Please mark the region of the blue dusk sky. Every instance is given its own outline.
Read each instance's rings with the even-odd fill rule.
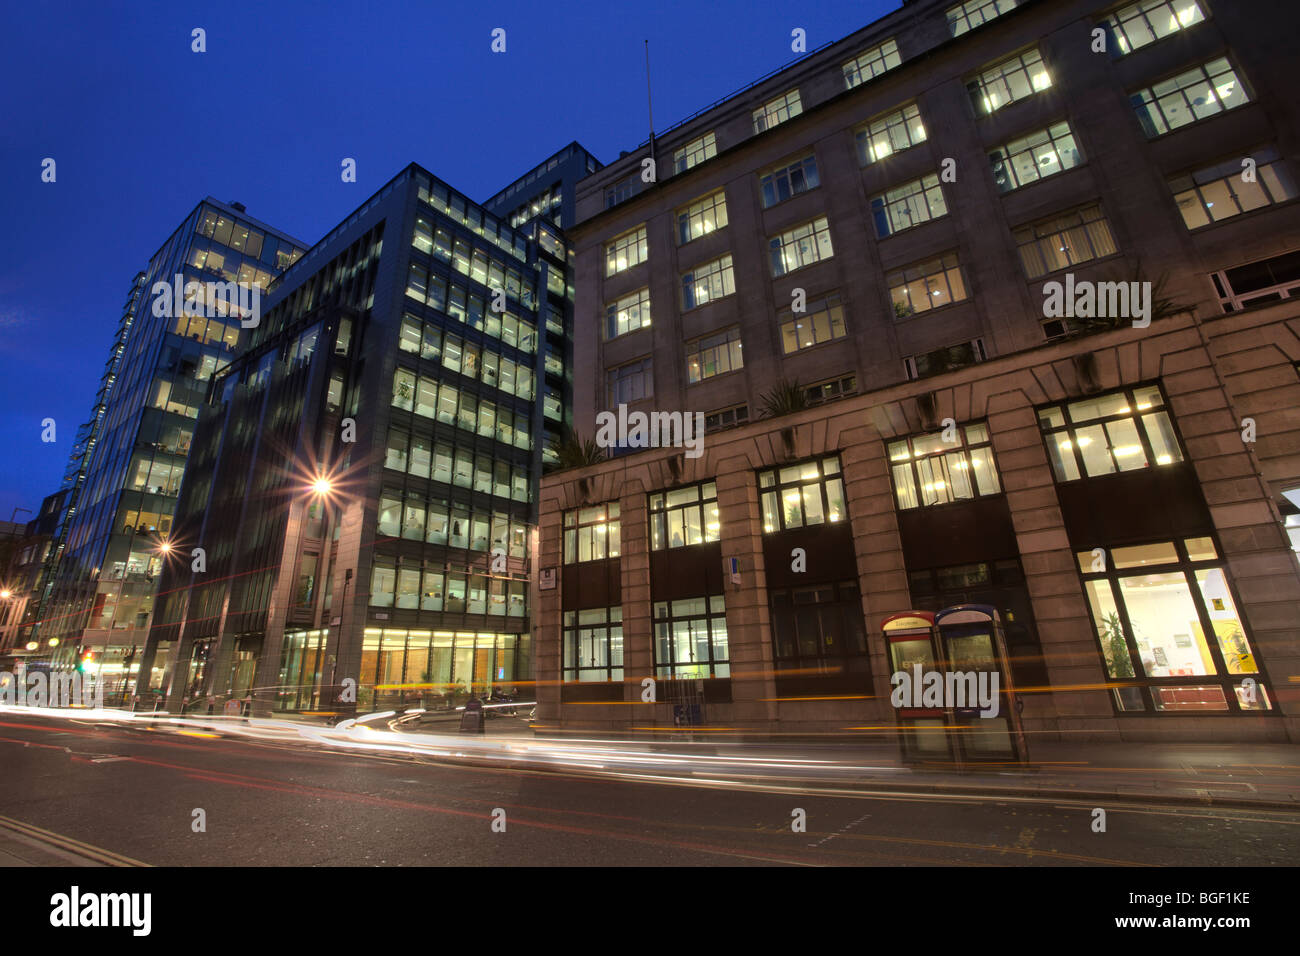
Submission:
[[[483,200],[574,139],[607,163],[648,137],[643,41],[649,40],[656,125],[661,130],[792,59],[791,30],[804,28],[809,50],[853,32],[899,6],[898,0],[809,3],[657,0],[641,3],[364,3],[281,0],[271,3],[24,3],[9,8],[0,41],[5,113],[0,136],[0,521],[16,508],[37,509],[43,496],[58,488],[78,425],[87,417],[131,280],[197,202],[206,196],[244,202],[250,215],[313,244],[403,166],[415,160],[474,199]],[[342,158],[357,159],[358,183],[340,181]],[[507,52],[490,52],[491,30],[506,28]],[[191,52],[191,29],[206,29],[206,53]],[[41,182],[42,159],[56,159],[57,182]],[[55,419],[57,442],[41,442],[41,421]]]

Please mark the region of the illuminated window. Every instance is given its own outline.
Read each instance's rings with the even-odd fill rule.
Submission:
[[[901,318],[964,300],[967,294],[956,253],[952,252],[887,274],[886,281],[890,291],[896,317]]]
[[[1076,556],[1102,659],[1117,709],[1123,712],[1192,713],[1272,710],[1272,704],[1244,624],[1237,611],[1227,572],[1211,537],[1199,537],[1079,551]]]
[[[966,86],[975,108],[983,115],[991,114],[1007,105],[1049,88],[1053,83],[1037,48],[1001,61],[967,81]]]
[[[1124,55],[1204,20],[1205,16],[1197,0],[1142,0],[1121,8],[1103,21],[1103,25],[1110,31],[1119,55]]]
[[[1219,58],[1132,94],[1129,99],[1148,138],[1154,138],[1184,126],[1192,124],[1249,102],[1249,97],[1240,79],[1226,58]]]
[[[879,161],[893,154],[910,148],[926,140],[926,130],[922,122],[917,104],[911,103],[861,127],[856,131],[855,136],[860,164],[865,165]]]
[[[1174,464],[1185,460],[1172,426],[1163,396],[1158,386],[1149,385],[1130,389],[1123,389],[1064,404],[1039,409],[1038,416],[1056,480],[1062,482]]]
[[[643,288],[621,298],[605,307],[605,334],[607,340],[649,326],[651,322],[649,288]]]
[[[982,422],[890,442],[887,447],[897,502],[900,510],[944,504],[1000,493],[1001,488],[987,426]]]
[[[678,244],[683,245],[693,240],[727,226],[728,220],[726,201],[724,192],[719,190],[679,210],[676,215],[677,225]]]
[[[878,237],[883,238],[928,221],[945,216],[948,212],[937,174],[932,173],[920,179],[910,182],[872,198],[871,203],[873,217]]]
[[[816,262],[832,257],[833,251],[827,218],[821,217],[768,240],[771,266],[774,277],[779,277]]]
[[[655,675],[660,678],[693,679],[724,678],[730,676],[728,638],[723,594],[657,602],[653,606]]]
[[[566,511],[563,518],[564,536],[564,564],[570,564],[619,557],[621,540],[618,502],[610,503]]]
[[[785,310],[780,313],[779,318],[784,353],[788,355],[800,350],[813,347],[845,336],[846,331],[842,306],[839,295],[832,295],[810,303],[804,312],[796,313],[791,310]]]
[[[1193,230],[1260,208],[1294,199],[1298,193],[1291,173],[1274,147],[1257,150],[1249,159],[1249,167],[1238,157],[1170,180],[1169,184],[1187,228]],[[1245,178],[1246,168],[1254,168],[1252,180]]]
[[[1084,161],[1083,153],[1078,147],[1068,122],[1063,122],[1010,142],[988,153],[995,183],[1000,191],[1007,192],[1081,165]]]
[[[673,173],[681,173],[706,160],[715,156],[717,152],[715,135],[712,131],[701,137],[692,141],[674,152],[673,161]]]
[[[647,236],[645,226],[641,225],[606,244],[605,248],[606,260],[606,276],[611,276],[634,266],[646,260],[648,253]]]
[[[651,549],[657,551],[720,541],[720,520],[715,481],[706,483],[650,494],[649,501]]]
[[[794,465],[758,472],[764,534],[828,523],[836,523],[847,520],[843,483],[838,455]]]
[[[1072,211],[1014,229],[1013,233],[1026,275],[1032,279],[1081,263],[1115,254],[1118,251],[1107,220],[1099,205],[1088,205]]]
[[[689,384],[742,368],[744,363],[739,327],[733,327],[686,343],[685,350]]]
[[[564,681],[614,681],[623,679],[623,635],[621,606],[564,612],[562,635],[562,677]]]
[[[719,258],[695,267],[681,276],[682,286],[682,310],[689,310],[732,294],[735,290],[735,285],[731,254],[727,254]]]

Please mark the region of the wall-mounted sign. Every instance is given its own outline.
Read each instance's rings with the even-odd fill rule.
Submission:
[[[557,569],[553,567],[540,569],[539,576],[539,590],[551,590],[557,588]]]

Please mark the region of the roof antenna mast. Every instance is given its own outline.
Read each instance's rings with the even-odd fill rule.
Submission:
[[[649,140],[650,157],[653,165],[655,161],[655,143],[651,92],[649,51],[648,38],[645,41],[645,54],[647,86],[647,97],[650,135]]]

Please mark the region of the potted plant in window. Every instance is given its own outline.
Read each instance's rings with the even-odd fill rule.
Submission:
[[[1118,678],[1133,678],[1134,674],[1131,660],[1120,620],[1116,612],[1111,612],[1102,621],[1102,640],[1103,652],[1110,676]]]

